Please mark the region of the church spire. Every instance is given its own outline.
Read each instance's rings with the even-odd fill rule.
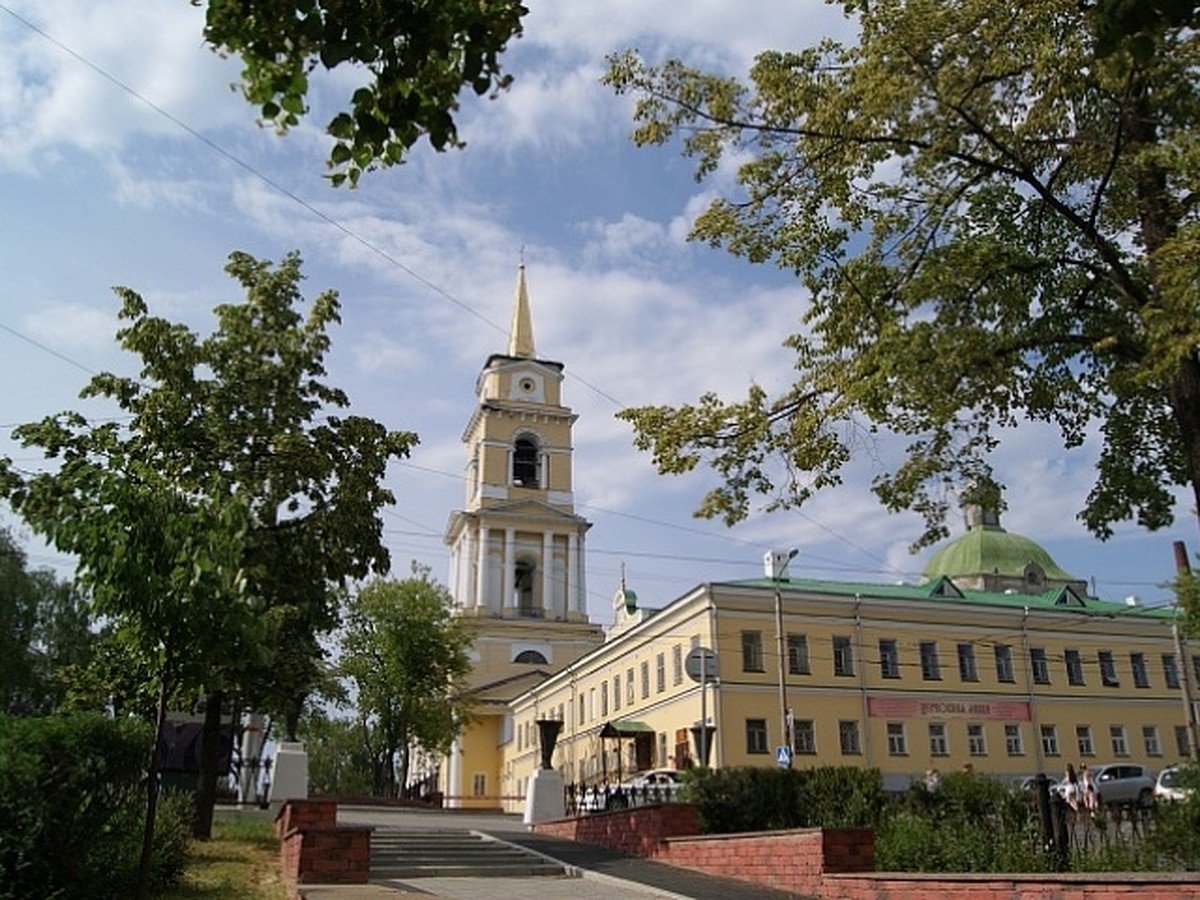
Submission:
[[[531,359],[535,358],[534,339],[525,274],[525,266],[523,260],[519,266],[512,320],[510,329],[508,355],[512,357]]]

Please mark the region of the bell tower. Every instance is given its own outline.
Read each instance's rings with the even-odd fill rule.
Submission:
[[[586,533],[591,524],[574,512],[572,481],[572,428],[577,416],[562,404],[563,365],[536,356],[524,265],[519,270],[507,353],[490,355],[476,383],[477,405],[461,437],[467,449],[465,508],[452,514],[445,539],[451,550],[451,590],[462,615],[540,623],[584,623],[588,622],[584,558]]]
[[[476,382],[476,406],[461,437],[466,449],[465,508],[451,514],[444,537],[450,549],[450,590],[459,614],[473,625],[472,670],[468,683],[476,702],[474,722],[460,737],[450,755],[446,776],[449,806],[488,807],[495,804],[494,791],[512,791],[499,767],[499,747],[511,738],[507,714],[509,701],[604,643],[603,630],[588,620],[584,541],[591,524],[574,511],[572,477],[572,429],[577,416],[562,403],[563,364],[537,357],[524,264],[519,266],[507,352],[489,356]],[[554,716],[566,716],[573,711],[557,710]]]

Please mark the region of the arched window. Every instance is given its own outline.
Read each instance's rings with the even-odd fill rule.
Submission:
[[[514,443],[512,459],[512,480],[515,485],[535,488],[540,486],[539,471],[540,449],[536,440],[528,435],[518,438]]]
[[[534,586],[535,582],[536,564],[526,560],[520,560],[515,564],[514,581],[514,604],[517,608],[519,616],[532,617],[537,616],[540,611],[535,608]]]
[[[544,665],[548,663],[544,655],[537,651],[533,650],[525,650],[518,654],[514,661],[515,663]]]

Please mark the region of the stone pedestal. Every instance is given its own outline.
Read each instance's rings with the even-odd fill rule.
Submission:
[[[308,799],[308,769],[307,754],[301,742],[281,742],[277,748],[272,766],[269,799],[270,804],[279,804],[289,799]]]
[[[564,778],[560,773],[552,769],[543,768],[536,770],[528,785],[526,796],[523,823],[528,825],[565,818]]]

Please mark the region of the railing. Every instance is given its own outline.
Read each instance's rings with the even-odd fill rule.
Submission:
[[[631,807],[678,802],[682,801],[682,785],[677,783],[639,785],[601,783],[597,784],[567,784],[564,790],[567,815],[579,815],[623,809]]]

